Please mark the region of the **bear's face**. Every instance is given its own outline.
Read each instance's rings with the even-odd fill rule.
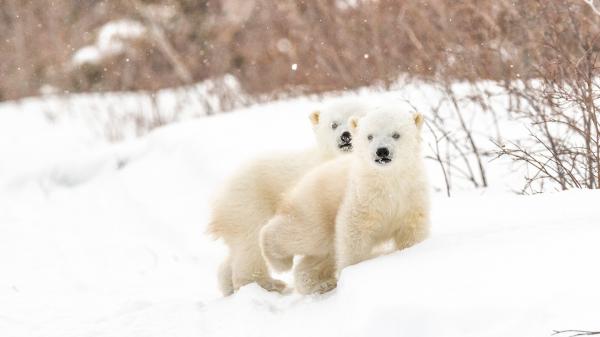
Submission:
[[[380,167],[386,167],[404,163],[419,154],[420,138],[420,131],[423,120],[422,114],[416,113],[411,113],[388,107],[379,107],[362,118],[351,118],[349,123],[355,137],[354,143],[356,148],[357,155],[363,160]]]
[[[345,102],[332,105],[322,111],[316,111],[311,113],[310,117],[317,140],[319,148],[330,154],[335,155],[351,152],[353,148],[352,141],[352,135],[349,127],[348,120],[353,116],[360,116],[364,115],[365,107],[357,102]]]

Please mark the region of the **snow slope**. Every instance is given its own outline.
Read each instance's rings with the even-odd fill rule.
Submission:
[[[556,195],[529,197],[472,196],[452,199],[438,198],[435,202],[434,230],[431,238],[421,245],[351,267],[344,271],[338,288],[331,294],[320,297],[284,297],[273,295],[266,296],[256,287],[249,287],[233,297],[217,301],[200,312],[208,317],[201,335],[232,336],[534,336],[549,336],[554,328],[598,328],[600,316],[600,276],[595,264],[600,254],[598,246],[600,217],[592,205],[600,199],[600,193],[570,192]]]
[[[210,194],[240,162],[260,152],[303,148],[312,145],[311,132],[305,115],[320,104],[305,98],[256,106],[236,112],[169,125],[138,139],[111,145],[73,120],[50,121],[42,112],[14,110],[10,105],[0,106],[0,337],[136,336],[373,336],[549,336],[553,329],[600,329],[600,271],[597,266],[600,255],[600,193],[596,191],[576,191],[532,196],[515,196],[501,188],[457,193],[450,199],[436,193],[433,205],[433,232],[430,239],[415,247],[345,269],[337,290],[324,296],[276,295],[251,284],[232,297],[221,298],[216,286],[215,271],[224,253],[222,245],[204,236]],[[435,168],[430,169],[434,185],[441,183]],[[365,99],[386,98],[390,93],[370,94]]]

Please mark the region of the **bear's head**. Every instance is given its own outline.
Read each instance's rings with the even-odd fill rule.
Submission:
[[[334,156],[345,153],[351,152],[353,148],[352,141],[352,135],[349,127],[348,120],[354,116],[363,116],[366,110],[366,105],[357,100],[349,100],[345,100],[336,102],[327,106],[320,111],[315,111],[310,114],[310,119],[315,133],[318,146],[321,150],[330,155]]]
[[[349,119],[349,126],[354,136],[354,143],[356,155],[362,160],[378,167],[391,167],[398,165],[410,164],[416,158],[420,158],[420,133],[424,120],[420,113],[410,112],[395,107],[381,106],[370,111],[363,118],[353,117]]]

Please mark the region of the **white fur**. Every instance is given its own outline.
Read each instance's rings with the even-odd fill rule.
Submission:
[[[212,217],[207,231],[217,238],[222,238],[229,249],[229,255],[219,269],[219,285],[224,295],[229,295],[245,284],[255,282],[267,290],[284,291],[286,287],[285,283],[270,277],[266,264],[261,254],[258,239],[259,231],[274,214],[285,192],[289,189],[309,170],[326,161],[338,156],[346,151],[339,148],[342,133],[349,130],[347,120],[354,115],[362,115],[366,107],[354,99],[333,103],[320,112],[314,112],[310,115],[317,142],[317,147],[301,152],[273,153],[254,160],[239,169],[218,194],[212,208]],[[339,126],[335,130],[331,127],[334,122]]]
[[[325,292],[336,286],[336,271],[340,272],[344,267],[360,262],[373,256],[375,247],[392,239],[398,249],[403,249],[423,240],[428,233],[429,217],[428,185],[426,181],[420,147],[420,127],[423,119],[420,115],[399,111],[393,107],[379,107],[359,120],[351,119],[350,123],[353,127],[355,149],[353,155],[340,158],[320,166],[306,175],[294,188],[282,203],[277,213],[262,230],[260,238],[263,254],[275,271],[283,271],[291,269],[293,255],[304,255],[294,272],[296,287],[300,293]],[[381,147],[388,148],[392,161],[384,166],[375,162],[377,149]],[[393,137],[394,133],[400,134],[398,140]]]

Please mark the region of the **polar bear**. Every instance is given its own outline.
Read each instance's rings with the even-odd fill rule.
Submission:
[[[231,294],[245,284],[255,282],[267,290],[283,292],[286,287],[285,283],[270,277],[267,266],[261,254],[258,242],[258,234],[263,225],[273,216],[285,192],[289,189],[307,172],[314,167],[338,156],[352,151],[352,138],[348,125],[348,119],[355,115],[362,115],[367,106],[358,99],[346,99],[333,102],[320,111],[310,113],[310,117],[318,146],[301,152],[273,153],[251,161],[236,172],[217,195],[212,206],[212,215],[207,232],[217,238],[222,238],[229,249],[229,255],[219,268],[218,275],[219,286],[224,295]]]
[[[354,154],[321,165],[304,176],[285,198],[277,213],[261,231],[260,244],[263,255],[273,269],[281,272],[291,269],[294,255],[303,255],[294,272],[296,288],[302,294],[328,291],[336,286],[337,275],[345,267],[373,257],[376,247],[392,239],[397,249],[403,249],[419,242],[427,237],[429,225],[429,190],[420,148],[420,134],[423,118],[421,114],[404,112],[389,106],[382,106],[368,112],[364,118],[351,118],[349,124],[354,137]]]

